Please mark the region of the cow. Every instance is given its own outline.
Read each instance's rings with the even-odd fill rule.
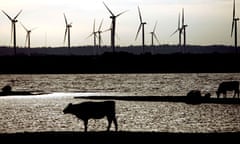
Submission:
[[[235,99],[236,93],[239,99],[239,82],[237,81],[226,81],[221,83],[220,83],[217,92],[216,90],[217,98],[219,98],[222,92],[223,95],[225,99],[226,98],[227,92],[228,91],[234,91],[234,96],[233,96]]]
[[[104,101],[100,102],[86,101],[88,102],[83,102],[78,104],[74,104],[70,103],[63,111],[64,114],[72,114],[76,116],[78,118],[84,121],[84,131],[87,132],[87,127],[89,118],[90,119],[100,119],[105,117],[106,115],[108,122],[107,132],[108,130],[109,132],[111,125],[111,124],[113,120],[115,127],[116,132],[118,128],[118,126],[117,121],[115,113],[115,102],[113,101]]]

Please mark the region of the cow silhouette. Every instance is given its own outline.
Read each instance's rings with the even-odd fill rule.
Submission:
[[[221,83],[220,83],[217,92],[216,90],[217,98],[221,97],[220,96],[222,92],[224,98],[228,97],[227,96],[227,91],[234,91],[234,96],[233,96],[235,99],[236,93],[239,99],[239,82],[237,81],[226,81]]]
[[[118,128],[118,126],[115,111],[115,103],[114,101],[110,101],[96,102],[89,101],[87,102],[83,102],[78,104],[74,104],[70,103],[63,111],[64,114],[72,114],[76,116],[78,118],[84,121],[84,131],[87,132],[87,128],[89,118],[90,119],[100,119],[105,117],[106,115],[108,122],[107,132],[108,130],[109,132],[111,125],[111,124],[113,120],[115,127],[116,132]]]

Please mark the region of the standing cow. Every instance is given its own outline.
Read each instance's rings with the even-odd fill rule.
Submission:
[[[113,120],[115,127],[116,132],[118,128],[116,117],[115,114],[115,102],[113,101],[104,101],[102,102],[83,102],[78,104],[74,104],[70,103],[63,111],[64,114],[68,114],[67,113],[75,115],[78,118],[84,121],[85,133],[87,130],[88,120],[92,118],[93,119],[97,119],[104,118],[106,115],[108,122],[107,132],[108,131],[109,131]]]
[[[220,83],[217,92],[216,90],[217,98],[219,98],[221,94],[221,92],[226,99],[227,90],[228,91],[234,91],[234,96],[232,97],[235,97],[237,93],[238,99],[239,97],[239,82],[237,81],[228,81]]]

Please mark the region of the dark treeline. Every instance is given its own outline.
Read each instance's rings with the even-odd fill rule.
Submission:
[[[240,55],[234,54],[167,54],[159,54],[153,55],[149,53],[142,55],[136,55],[124,52],[117,53],[105,53],[101,55],[97,56],[30,56],[0,56],[0,63],[1,67],[0,69],[0,73],[4,74],[11,73],[17,73],[28,74],[41,73],[45,74],[52,73],[193,73],[197,72],[203,73],[208,72],[212,73],[233,72],[240,72],[240,68],[238,63],[240,62]]]

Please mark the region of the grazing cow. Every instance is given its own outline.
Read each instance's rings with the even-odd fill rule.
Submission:
[[[234,96],[232,97],[235,97],[237,93],[239,99],[239,82],[237,81],[228,81],[220,83],[217,92],[216,90],[217,98],[219,98],[221,93],[223,94],[224,98],[226,98],[227,91],[234,91]]]
[[[187,101],[185,102],[193,104],[197,104],[201,102],[201,91],[199,90],[192,90],[188,92],[187,95],[187,100],[186,98]]]
[[[70,103],[63,111],[64,114],[68,114],[67,113],[75,115],[78,118],[84,121],[85,133],[87,130],[88,120],[92,118],[93,119],[97,119],[104,118],[106,115],[108,122],[107,132],[108,130],[109,132],[111,125],[111,124],[113,120],[115,127],[116,132],[118,128],[116,117],[115,114],[115,102],[113,101],[105,101],[101,102],[83,102],[78,104],[74,104]]]

